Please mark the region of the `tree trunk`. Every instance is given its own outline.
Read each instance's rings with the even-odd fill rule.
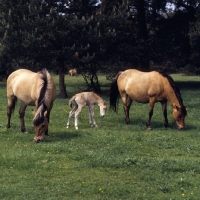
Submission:
[[[67,98],[68,94],[67,96],[67,93],[65,85],[64,76],[65,76],[64,71],[64,64],[61,60],[59,63],[59,84],[60,94],[61,98]]]
[[[145,44],[142,54],[144,55],[140,58],[140,69],[143,71],[148,71],[150,70],[149,63],[148,55],[149,55],[148,38],[148,34],[146,22],[145,9],[145,0],[137,0],[137,11],[138,29],[138,39],[139,39],[141,44]]]
[[[146,23],[145,8],[145,1],[143,0],[138,0],[137,3],[137,12],[138,28],[138,38],[143,39],[141,40],[146,40],[148,39],[148,35]]]

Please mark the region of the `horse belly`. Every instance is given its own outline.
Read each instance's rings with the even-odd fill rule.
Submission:
[[[16,93],[18,94],[16,95],[18,99],[19,100],[25,104],[27,105],[34,106],[35,104],[35,100],[31,98],[30,94],[20,94]]]
[[[149,103],[149,99],[148,95],[144,94],[137,95],[131,94],[129,96],[132,100],[137,102],[140,103]]]

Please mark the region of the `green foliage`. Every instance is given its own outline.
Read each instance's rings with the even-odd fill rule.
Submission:
[[[192,77],[177,74],[172,76],[178,83],[181,88],[182,97],[185,105],[187,105],[186,130],[182,131],[178,131],[174,122],[171,116],[171,108],[168,107],[169,122],[172,128],[166,131],[162,123],[162,114],[160,105],[156,104],[152,121],[152,130],[147,132],[145,124],[148,114],[148,104],[143,104],[133,103],[130,111],[131,125],[125,125],[124,116],[121,100],[119,107],[118,114],[108,109],[105,118],[99,118],[99,106],[95,107],[95,117],[99,128],[89,128],[88,112],[86,108],[82,110],[79,120],[79,130],[74,130],[73,121],[69,129],[65,128],[67,119],[70,109],[68,105],[68,100],[64,100],[57,97],[51,113],[49,130],[50,132],[50,137],[45,138],[45,142],[37,144],[33,142],[34,130],[32,123],[33,117],[31,111],[31,107],[27,107],[25,119],[26,124],[29,134],[24,134],[20,132],[20,127],[18,115],[19,101],[14,114],[11,119],[11,128],[6,130],[6,83],[0,83],[1,104],[0,117],[0,170],[0,199],[7,199],[79,199],[84,200],[107,199],[111,200],[120,199],[198,199],[200,194],[200,164],[199,159],[200,151],[199,147],[200,127],[199,119],[200,113],[198,109],[200,106],[199,98],[200,92],[196,90],[200,81],[198,76]],[[70,97],[74,94],[83,90],[84,81],[82,77],[67,77],[67,83]],[[106,80],[105,76],[99,75],[99,80],[104,93],[100,95],[109,103],[108,93],[110,81]],[[58,75],[53,77],[58,87]],[[189,89],[186,87],[189,82]]]
[[[139,68],[148,71],[150,61],[156,65],[169,69],[168,71],[193,71],[198,73],[199,63],[199,52],[198,43],[199,33],[198,28],[199,24],[198,1],[181,1],[177,0],[171,1],[164,0],[160,1],[140,0],[142,1],[125,1],[127,0],[116,1],[102,0],[98,6],[98,0],[84,0],[74,1],[62,0],[57,3],[57,1],[49,1],[32,0],[28,1],[1,1],[0,12],[0,68],[1,76],[5,76],[15,69],[21,67],[33,69],[35,71],[43,67],[56,71],[63,76],[68,69],[76,67],[83,76],[89,89],[97,91],[101,91],[97,75],[98,72],[116,72],[125,68]],[[171,11],[165,6],[169,3],[173,3],[176,9]],[[63,91],[65,87],[65,83],[60,82]]]

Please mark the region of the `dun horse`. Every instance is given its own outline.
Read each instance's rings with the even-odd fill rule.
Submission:
[[[25,110],[28,105],[32,106],[36,106],[37,110],[34,115],[33,123],[35,128],[36,133],[34,139],[36,143],[44,139],[44,135],[48,135],[48,126],[50,114],[53,104],[54,99],[55,101],[56,95],[56,90],[54,82],[52,78],[46,69],[44,69],[37,73],[35,73],[26,69],[20,69],[15,71],[8,77],[7,82],[7,100],[8,98],[7,113],[8,120],[7,123],[7,128],[10,128],[10,121],[12,112],[15,108],[15,104],[18,98],[22,102],[20,107],[19,114],[21,125],[21,131],[26,132],[24,120]]]
[[[69,76],[77,76],[77,69],[75,68],[70,70],[69,71]]]
[[[106,102],[94,92],[83,92],[75,95],[69,100],[69,104],[72,109],[72,104],[74,101],[74,107],[70,112],[67,124],[67,128],[69,128],[70,120],[74,113],[75,115],[75,128],[78,129],[78,117],[83,107],[88,106],[89,116],[89,122],[91,127],[95,126],[96,127],[97,127],[96,120],[95,122],[94,115],[94,106],[97,105],[100,107],[100,116],[103,117],[104,117],[105,114],[107,109]]]
[[[149,103],[149,117],[146,123],[147,128],[151,129],[150,123],[153,112],[154,106],[156,102],[160,102],[162,106],[162,110],[164,118],[164,125],[166,128],[169,127],[167,116],[167,101],[169,101],[173,111],[173,117],[179,129],[185,129],[185,124],[184,119],[187,114],[186,109],[183,103],[179,89],[173,80],[170,76],[162,72],[155,71],[149,72],[143,72],[133,69],[129,69],[123,72],[119,72],[112,82],[110,89],[110,106],[116,113],[119,95],[121,96],[125,115],[125,120],[127,124],[130,124],[129,111],[132,101],[135,101],[141,103]]]

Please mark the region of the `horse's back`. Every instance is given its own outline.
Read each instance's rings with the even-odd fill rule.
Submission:
[[[156,71],[148,72],[144,72],[134,69],[130,69],[123,71],[119,76],[117,82],[119,91],[121,95],[126,94],[130,96],[132,100],[143,103],[148,103],[150,97],[155,96],[162,93],[164,89],[164,78]]]
[[[8,77],[7,82],[7,94],[8,98],[11,96],[15,96],[21,101],[27,104],[28,105],[35,105],[35,103],[40,93],[40,89],[42,85],[43,81],[40,77],[40,73],[36,73],[26,69],[20,69],[15,71]]]
[[[28,94],[31,92],[30,88],[31,88],[35,85],[34,83],[35,81],[33,80],[37,79],[37,73],[35,73],[29,70],[25,69],[20,69],[15,71],[11,74],[10,75],[7,80],[7,91],[8,95],[12,93],[16,96],[21,96],[17,94],[20,93],[23,91],[23,93]]]
[[[76,103],[80,105],[87,105],[87,106],[92,104],[94,105],[98,103],[96,102],[100,99],[101,99],[96,93],[92,92],[80,92],[82,93],[77,93],[73,98],[72,96],[73,101],[74,99]]]

